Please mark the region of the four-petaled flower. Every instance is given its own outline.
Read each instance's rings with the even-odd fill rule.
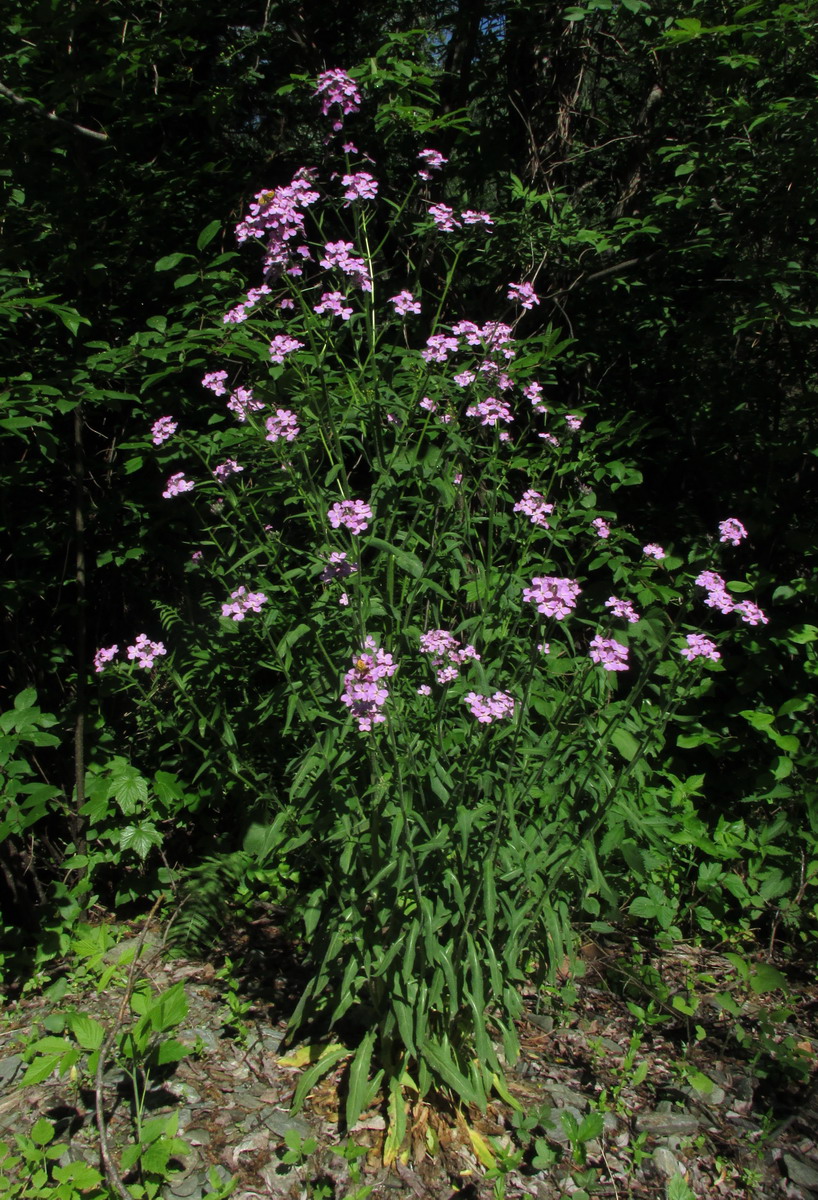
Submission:
[[[269,345],[270,358],[273,363],[283,363],[285,356],[303,347],[304,343],[294,338],[284,334],[274,335]]]
[[[589,653],[592,660],[600,665],[607,671],[622,671],[628,669],[628,648],[614,639],[606,639],[597,634],[590,644]]]
[[[276,414],[268,418],[265,423],[268,432],[265,440],[275,442],[281,439],[292,442],[300,431],[295,414],[289,410],[277,409]]]
[[[93,660],[95,672],[100,673],[104,670],[105,664],[113,660],[119,650],[119,645],[115,645],[105,648],[100,648],[96,653]]]
[[[364,171],[342,176],[342,184],[345,189],[344,196],[347,204],[357,200],[374,199],[378,190],[378,183],[370,173]]]
[[[261,611],[261,606],[267,602],[267,597],[262,593],[249,592],[242,586],[230,594],[230,601],[223,604],[221,610],[222,616],[231,618],[237,622],[243,621],[247,612],[253,611],[257,613]]]
[[[336,117],[332,128],[336,133],[343,128],[343,116],[357,112],[361,104],[361,97],[355,82],[343,69],[336,68],[322,73],[318,76],[316,88],[313,94],[322,98],[322,111],[325,116],[329,115],[331,107],[336,106],[342,111]]]
[[[354,309],[344,303],[345,299],[343,293],[336,291],[323,293],[319,304],[314,307],[314,313],[321,315],[327,312],[337,316],[344,320],[348,320],[352,315]]]
[[[394,306],[395,313],[400,316],[409,315],[418,315],[421,311],[421,306],[419,302],[415,300],[412,294],[409,290],[403,290],[390,298],[389,302]]]
[[[549,523],[546,518],[553,512],[554,505],[546,502],[540,493],[529,488],[522,497],[513,507],[513,511],[526,514],[532,523],[546,529],[550,528]]]
[[[666,557],[666,553],[660,545],[653,543],[643,546],[643,554],[656,560],[659,561]]]
[[[508,286],[507,299],[519,302],[523,309],[529,310],[541,302],[535,291],[532,284],[526,282],[524,283],[510,283]]]
[[[619,618],[623,618],[632,623],[637,623],[640,619],[640,617],[633,607],[630,601],[611,596],[605,603],[605,606],[611,609],[614,616]]]
[[[471,712],[481,724],[489,724],[496,720],[513,717],[515,706],[513,698],[509,694],[497,691],[493,696],[484,696],[471,691],[464,698],[464,702],[468,704]]]
[[[577,581],[567,578],[547,577],[532,577],[532,588],[524,588],[523,599],[536,605],[539,612],[548,617],[554,617],[560,621],[576,606],[576,599],[581,590]]]
[[[748,536],[747,531],[741,522],[734,518],[728,518],[719,523],[720,538],[720,542],[727,542],[735,546],[739,545],[740,541],[744,538]]]
[[[165,491],[162,494],[164,498],[169,498],[190,491],[194,488],[194,483],[186,479],[183,472],[176,472],[168,480]]]
[[[336,502],[329,510],[328,517],[333,528],[345,527],[352,533],[356,535],[368,529],[368,523],[372,516],[372,510],[369,504],[361,500],[354,500],[346,499],[340,502]]]
[[[149,670],[153,665],[156,657],[165,656],[167,652],[163,643],[150,641],[144,633],[136,636],[134,645],[127,647],[127,656],[129,660],[135,660],[138,667]]]
[[[713,642],[702,634],[688,634],[686,638],[687,646],[682,648],[680,652],[689,662],[699,657],[704,657],[714,661],[719,660],[721,656]]]
[[[423,161],[424,166],[418,170],[418,174],[421,179],[426,180],[430,179],[430,171],[441,169],[444,164],[449,160],[436,150],[432,149],[424,149],[418,153],[418,158]]]
[[[164,416],[155,421],[151,428],[152,440],[154,445],[158,446],[162,444],[172,436],[176,431],[178,427],[177,423],[170,416]]]

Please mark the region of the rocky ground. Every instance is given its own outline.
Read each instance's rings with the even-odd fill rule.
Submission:
[[[640,958],[637,988],[632,957],[615,948],[584,947],[584,974],[543,995],[532,990],[520,1029],[522,1056],[509,1075],[509,1090],[520,1109],[497,1101],[484,1114],[420,1102],[412,1106],[406,1160],[387,1170],[381,1165],[385,1124],[382,1108],[374,1107],[352,1131],[339,1132],[338,1072],[327,1077],[298,1116],[288,1110],[300,1072],[278,1053],[284,1030],[282,997],[288,992],[287,960],[277,945],[254,961],[275,964],[271,975],[242,980],[251,1006],[243,1017],[225,1007],[225,986],[212,962],[169,957],[151,932],[140,949],[139,974],[156,993],[183,982],[189,1008],[176,1034],[191,1050],[147,1093],[150,1116],[175,1113],[186,1150],[171,1161],[174,1170],[161,1189],[164,1200],[202,1200],[217,1183],[232,1183],[236,1200],[275,1197],[312,1200],[430,1198],[532,1197],[547,1200],[568,1195],[659,1200],[730,1196],[737,1200],[818,1198],[818,1102],[816,1086],[818,987],[788,967],[791,995],[739,987],[731,960],[692,948]],[[55,1123],[65,1162],[80,1159],[101,1165],[94,1079],[85,1071],[52,1075],[20,1089],[32,1040],[60,1027],[61,1017],[73,1009],[93,1017],[109,1032],[135,1019],[121,1005],[128,983],[125,969],[114,970],[102,988],[103,970],[136,943],[132,930],[131,937],[119,942],[76,991],[26,994],[7,1003],[0,1035],[0,1140],[11,1144],[43,1115]],[[105,1127],[115,1156],[132,1137],[132,1088],[111,1054],[99,1081]],[[730,1016],[712,999],[731,984],[739,1012]],[[652,1004],[645,980],[661,981]],[[743,1048],[736,1041],[736,1025],[746,1032]]]

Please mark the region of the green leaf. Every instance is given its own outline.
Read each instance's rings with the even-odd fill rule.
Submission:
[[[177,252],[160,258],[156,263],[154,269],[157,272],[163,272],[172,269],[185,259],[191,257],[191,255]]]
[[[760,963],[747,981],[752,991],[756,994],[762,994],[779,989],[787,993],[789,992],[787,981],[783,974],[770,964]]]
[[[458,1098],[467,1103],[473,1104],[482,1111],[485,1109],[486,1099],[484,1092],[478,1090],[474,1084],[456,1065],[447,1042],[440,1042],[429,1037],[419,1049],[421,1056],[439,1079],[452,1088]]]
[[[313,1086],[325,1075],[342,1059],[348,1056],[350,1052],[344,1045],[333,1044],[322,1048],[318,1058],[303,1073],[295,1090],[291,1104],[291,1111],[294,1115],[300,1110]]]
[[[347,1101],[346,1102],[346,1119],[347,1129],[351,1130],[356,1124],[370,1099],[369,1072],[372,1053],[377,1033],[377,1028],[372,1028],[364,1036],[356,1051],[349,1068]]]
[[[83,1050],[92,1051],[99,1049],[104,1039],[104,1027],[96,1020],[84,1014],[76,1013],[68,1016],[69,1027]]]
[[[48,1145],[53,1139],[55,1132],[54,1128],[50,1121],[44,1118],[40,1118],[31,1129],[30,1136],[35,1145],[42,1147]]]
[[[196,243],[197,250],[201,251],[210,243],[220,230],[222,224],[220,219],[215,219],[208,224],[200,233]]]
[[[639,741],[629,732],[620,726],[614,729],[611,735],[611,742],[619,752],[625,760],[629,762],[633,760],[639,750]]]

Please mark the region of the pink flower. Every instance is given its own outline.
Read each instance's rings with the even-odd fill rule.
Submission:
[[[205,375],[202,380],[202,385],[212,391],[217,395],[222,395],[226,393],[225,381],[227,378],[227,372],[223,370],[222,371],[212,372]]]
[[[566,415],[565,420],[568,427],[571,432],[575,432],[579,430],[582,424],[583,418],[575,415]]]
[[[464,225],[473,225],[482,224],[488,227],[493,226],[494,222],[492,217],[486,211],[465,210],[460,214]]]
[[[261,606],[267,602],[267,597],[262,593],[255,593],[249,592],[243,585],[231,593],[230,601],[223,604],[221,611],[223,617],[228,617],[237,622],[243,621],[247,612],[253,611],[257,613],[261,611]]]
[[[430,179],[430,171],[435,170],[440,170],[444,164],[449,160],[439,152],[433,149],[424,149],[418,153],[418,158],[422,160],[425,165],[417,171],[420,178],[426,180]]]
[[[303,209],[316,202],[320,196],[312,185],[313,172],[301,168],[289,184],[263,190],[256,195],[248,213],[235,229],[239,245],[248,240],[264,240],[266,244],[263,268],[266,274],[278,276],[284,271],[300,273],[302,268],[293,264],[292,242],[304,237],[305,226]]]
[[[432,655],[432,665],[436,672],[437,681],[441,684],[447,684],[458,678],[459,667],[469,660],[480,661],[480,656],[471,644],[461,648],[461,643],[448,631],[438,628],[420,636],[420,652]]]
[[[721,657],[714,643],[703,634],[690,634],[686,636],[687,646],[681,649],[680,653],[690,662],[699,657],[705,657],[715,662]]]
[[[344,195],[347,205],[355,200],[375,199],[378,189],[378,184],[371,174],[364,172],[353,173],[342,176],[342,184],[345,189]]]
[[[429,207],[429,214],[439,230],[446,232],[451,232],[460,226],[460,222],[455,218],[452,208],[445,204],[439,203]]]
[[[372,516],[372,509],[368,503],[357,499],[337,502],[329,509],[328,516],[332,528],[346,527],[354,536],[368,529],[368,523]]]
[[[314,313],[321,315],[326,312],[330,312],[344,320],[348,320],[351,316],[353,312],[352,308],[344,304],[345,297],[340,291],[326,292],[322,295],[320,303],[314,307]]]
[[[342,149],[344,153],[351,154],[355,154],[359,153],[358,149],[356,145],[350,141],[342,143]]]
[[[304,343],[287,335],[280,334],[274,336],[269,345],[270,360],[274,363],[283,363],[285,356],[303,347]]]
[[[656,560],[659,561],[665,558],[666,554],[663,548],[657,544],[651,543],[643,546],[643,554]]]
[[[100,673],[104,670],[105,664],[113,660],[119,650],[118,644],[107,648],[100,648],[96,653],[93,660],[95,672]]]
[[[362,101],[355,82],[344,70],[338,68],[322,72],[318,77],[317,84],[313,95],[322,96],[322,113],[329,116],[331,107],[336,106],[342,111],[336,117],[333,128],[337,132],[343,128],[343,117],[359,110]]]
[[[161,445],[175,433],[178,427],[177,423],[169,416],[159,418],[152,426],[151,431],[153,444],[157,446]]]
[[[595,529],[599,538],[606,539],[610,536],[610,528],[607,523],[603,518],[599,517],[592,520],[592,525]]]
[[[195,550],[191,555],[191,561],[195,563],[201,561],[203,558],[203,550]]]
[[[300,431],[295,414],[289,410],[277,409],[275,416],[268,417],[265,423],[268,432],[265,440],[275,442],[281,439],[292,442]]]
[[[728,542],[734,546],[737,546],[743,538],[747,537],[747,531],[741,522],[734,518],[728,518],[719,523],[720,537],[720,542]]]
[[[436,362],[445,362],[449,355],[459,349],[457,338],[441,334],[433,334],[427,340],[426,347],[420,354],[427,363]]]
[[[593,661],[601,665],[606,671],[622,671],[628,669],[628,648],[613,639],[607,639],[597,635],[590,644],[589,654]]]
[[[526,514],[532,523],[546,529],[550,527],[546,517],[552,513],[554,508],[553,504],[546,503],[542,495],[534,490],[528,489],[520,500],[514,506],[513,511]]]
[[[576,599],[581,590],[576,580],[558,577],[533,577],[531,588],[525,588],[523,592],[524,601],[536,604],[538,611],[548,617],[554,617],[560,621],[575,607]]]
[[[438,410],[438,405],[436,401],[428,397],[423,397],[419,402],[419,407],[425,411],[430,413],[434,413]]]
[[[417,695],[427,696],[431,694],[431,687],[427,684],[422,684],[417,689]]]
[[[704,587],[708,594],[704,602],[707,606],[716,608],[725,615],[733,611],[735,604],[727,589],[727,585],[721,576],[712,571],[703,571],[694,581],[696,585]]]
[[[164,656],[168,653],[162,642],[151,642],[144,633],[135,638],[135,644],[127,648],[127,656],[129,660],[135,660],[138,667],[149,670],[153,665],[156,657]]]
[[[547,414],[548,411],[542,399],[542,394],[543,390],[542,385],[534,380],[523,388],[523,394],[531,403],[534,410],[542,414]]]
[[[172,475],[168,480],[166,489],[162,494],[164,498],[171,498],[175,496],[191,490],[195,487],[192,481],[186,480],[183,472],[179,472]]]
[[[256,305],[262,296],[269,295],[271,290],[265,283],[258,288],[250,289],[247,293],[244,300],[223,316],[223,323],[236,324],[241,323],[246,320],[249,310]]]
[[[357,564],[350,562],[345,551],[332,551],[321,575],[321,581],[325,583],[335,579],[344,579],[357,572],[358,568]]]
[[[474,372],[470,370],[464,370],[453,377],[453,381],[460,387],[465,388],[475,381],[476,376]]]
[[[629,623],[637,623],[640,617],[633,607],[630,601],[611,596],[605,603],[605,606],[612,609],[612,613],[615,617],[627,619]]]
[[[518,301],[523,309],[529,310],[540,303],[539,298],[530,283],[512,283],[508,285],[507,299],[514,301]]]
[[[219,482],[224,482],[235,474],[243,472],[244,468],[232,459],[228,459],[224,463],[217,465],[213,472],[214,475]]]
[[[353,655],[353,667],[345,674],[344,691],[341,700],[349,709],[358,726],[359,732],[369,732],[374,724],[383,723],[386,718],[381,710],[388,699],[388,690],[382,681],[392,676],[397,669],[391,655],[378,648],[373,638],[366,637],[362,651]]]
[[[348,594],[344,591],[339,597],[338,602],[340,606],[347,607],[350,603]]]
[[[320,265],[326,269],[336,267],[352,278],[354,283],[366,292],[372,292],[372,282],[365,260],[352,254],[354,243],[343,241],[333,243],[326,243],[324,250],[324,256],[320,261]]]
[[[557,438],[549,432],[541,432],[537,436],[556,448],[558,448],[560,444]]]
[[[513,717],[515,705],[513,698],[508,694],[497,691],[493,696],[489,697],[470,692],[463,699],[469,706],[472,714],[482,724],[489,724],[496,720]]]
[[[494,397],[487,397],[486,399],[467,408],[466,416],[479,417],[482,425],[494,427],[501,421],[508,423],[513,422],[513,415],[507,403]]]
[[[402,316],[411,314],[416,315],[420,314],[421,310],[421,306],[419,302],[414,299],[411,292],[407,290],[403,290],[396,295],[390,298],[389,302],[393,304],[396,314]]]
[[[240,423],[246,423],[249,413],[263,410],[263,403],[254,399],[252,388],[239,387],[231,395],[227,403],[228,410],[232,412]]]
[[[743,621],[752,625],[765,624],[769,624],[769,619],[757,605],[750,601],[743,601],[734,605],[734,611],[740,614]]]

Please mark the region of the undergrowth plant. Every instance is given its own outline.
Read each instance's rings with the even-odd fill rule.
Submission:
[[[163,627],[98,650],[94,663],[106,686],[134,688],[144,724],[218,741],[252,811],[256,798],[242,765],[242,730],[265,736],[278,803],[272,825],[250,831],[259,859],[298,862],[294,897],[313,974],[291,1019],[291,1040],[318,1028],[338,1038],[303,1050],[296,1108],[323,1074],[346,1062],[346,1127],[380,1094],[390,1115],[385,1158],[396,1159],[407,1136],[408,1096],[442,1088],[464,1103],[483,1106],[517,1052],[518,986],[533,963],[561,962],[576,904],[602,921],[622,900],[599,860],[662,851],[663,840],[645,797],[654,779],[669,723],[709,687],[709,676],[724,669],[719,644],[767,618],[743,590],[739,599],[718,572],[747,532],[738,519],[726,515],[702,558],[694,547],[672,552],[652,542],[652,531],[618,525],[611,498],[641,477],[618,453],[627,420],[615,402],[567,407],[560,399],[557,370],[575,354],[571,340],[536,317],[549,282],[527,262],[513,270],[502,293],[475,296],[460,283],[459,265],[490,260],[499,218],[457,205],[446,189],[445,156],[420,145],[411,183],[379,178],[377,165],[351,141],[344,122],[362,103],[357,83],[340,69],[322,74],[315,89],[330,123],[325,162],[257,195],[236,234],[260,259],[260,278],[225,316],[205,377],[199,427],[182,428],[171,412],[158,413],[150,433],[168,513],[184,505],[200,536],[178,552],[190,560],[185,606],[157,605]],[[215,690],[225,698],[210,724],[198,698]]]

